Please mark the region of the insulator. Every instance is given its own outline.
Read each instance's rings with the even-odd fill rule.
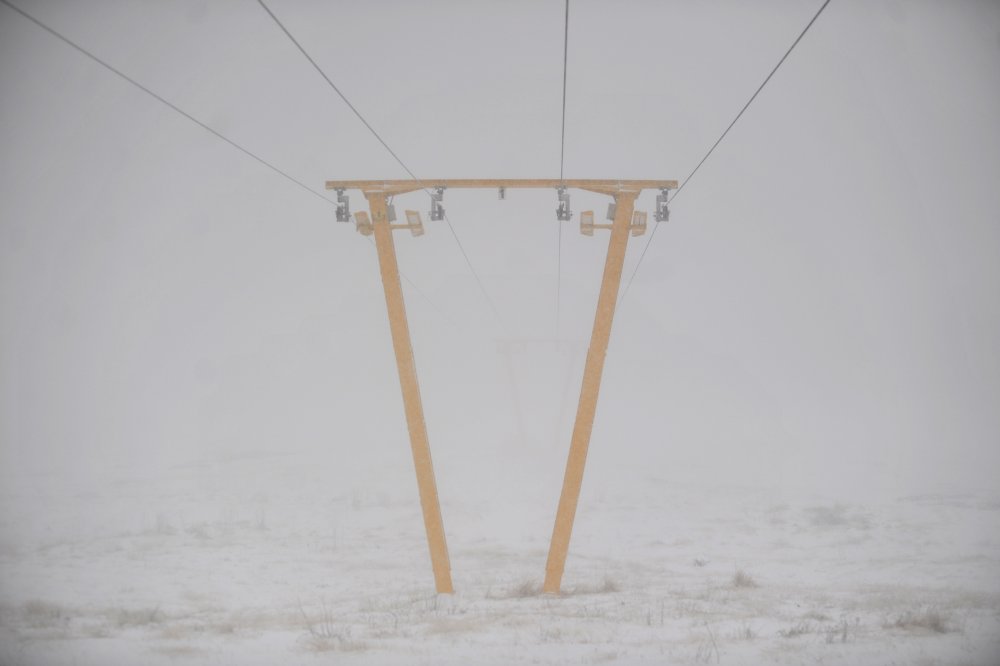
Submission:
[[[667,189],[661,189],[661,194],[657,195],[656,200],[656,208],[654,212],[654,219],[658,222],[664,222],[669,221],[669,210],[668,206],[669,198]]]
[[[437,187],[431,197],[431,209],[429,213],[429,216],[432,221],[439,221],[443,219],[445,212],[441,202],[443,199],[444,187]]]
[[[557,210],[556,209],[557,220],[562,221],[567,221],[572,219],[572,212],[570,206],[570,196],[565,187],[559,187],[557,189],[559,204]]]
[[[350,222],[351,218],[349,203],[349,197],[344,194],[344,189],[337,189],[337,199],[336,220],[339,222]]]

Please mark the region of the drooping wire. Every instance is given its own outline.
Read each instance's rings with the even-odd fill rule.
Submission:
[[[767,84],[831,1],[825,0],[822,5],[757,89],[728,126],[678,188],[671,196],[668,203],[673,201],[726,136]],[[658,222],[651,233],[619,301],[619,305],[624,299],[636,275],[660,225]]]
[[[562,232],[563,224],[561,220],[557,220],[558,229],[557,252],[557,278],[556,301],[556,313],[555,336],[558,340],[560,329],[561,303],[561,250]]]
[[[1,3],[19,14],[61,41],[166,106],[180,115],[264,166],[329,204],[334,206],[338,204],[244,147],[214,129],[92,53],[33,16],[6,0],[0,0]],[[433,301],[404,273],[400,272],[403,279],[439,314],[447,320],[451,321],[439,306]]]
[[[560,180],[563,180],[564,174],[565,123],[566,113],[567,68],[568,64],[568,30],[569,8],[569,0],[566,0],[565,5],[564,36],[564,61],[563,76],[562,99],[562,123],[561,140],[560,163]]]
[[[827,6],[831,0],[826,0],[775,66],[719,138],[712,146],[706,154],[673,194],[671,200],[678,195],[716,148],[763,89]]]
[[[430,305],[440,317],[454,329],[459,328],[455,321],[420,289],[413,280],[400,270],[400,276],[412,287],[414,291]],[[377,249],[374,242],[369,237],[369,240],[372,245],[373,249]]]
[[[415,179],[416,177],[348,99],[326,74],[278,18],[262,0],[257,0],[261,6],[276,24],[286,35],[313,67],[357,117],[409,175]]]
[[[508,330],[505,321],[501,316],[492,297],[486,289],[478,273],[473,266],[446,212],[444,212],[444,219],[469,268],[471,273],[478,285],[480,290],[497,320],[505,331]]]
[[[387,143],[349,100],[272,11],[263,0],[257,0],[260,5],[275,23],[296,47],[313,67],[394,159],[413,180],[420,180]],[[498,321],[503,325],[503,320],[493,300],[487,291],[478,273],[472,263],[447,214],[443,216],[453,237],[484,297]],[[424,190],[430,197],[430,192]]]
[[[169,101],[76,43],[18,7],[12,4],[7,0],[0,0],[0,2],[85,56],[113,73],[147,94],[174,111],[258,162],[308,192],[332,205],[337,205],[325,196],[313,189],[249,150],[231,140],[211,127]]]
[[[561,144],[560,153],[560,182],[564,177],[565,121],[566,115],[566,100],[568,57],[568,34],[569,0],[565,1],[564,38],[564,58],[562,100]],[[559,338],[561,303],[561,266],[562,220],[558,220],[557,278],[556,301],[556,338]]]

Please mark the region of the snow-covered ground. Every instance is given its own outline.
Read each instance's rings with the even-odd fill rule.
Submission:
[[[508,468],[491,477],[451,482],[438,470],[457,595],[435,595],[409,461],[394,451],[395,460],[344,475],[300,452],[220,457],[158,469],[112,468],[82,477],[67,470],[5,481],[0,508],[0,664],[14,666],[32,664],[384,664],[639,663],[806,664],[1000,664],[1000,500],[976,494],[929,494],[856,501],[787,490],[708,486],[659,477],[588,473],[561,597],[538,594],[558,489],[527,471],[512,484]]]

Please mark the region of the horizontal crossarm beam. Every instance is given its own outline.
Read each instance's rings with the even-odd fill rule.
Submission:
[[[353,189],[365,192],[395,195],[426,189],[441,187],[453,189],[484,189],[488,188],[537,189],[565,187],[612,195],[624,192],[639,192],[645,189],[677,189],[678,185],[676,180],[629,180],[595,179],[461,179],[418,180],[365,180],[327,181],[325,187],[330,190],[345,189]]]

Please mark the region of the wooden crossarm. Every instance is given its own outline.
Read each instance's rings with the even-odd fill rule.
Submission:
[[[677,189],[678,185],[676,180],[628,180],[606,179],[438,179],[407,180],[361,180],[327,181],[325,187],[329,189],[361,190],[366,193],[383,193],[387,195],[396,195],[425,189],[429,190],[439,187],[454,189],[486,189],[490,188],[529,189],[540,189],[564,187],[589,191],[602,194],[613,195],[623,192],[639,192],[646,189]]]

